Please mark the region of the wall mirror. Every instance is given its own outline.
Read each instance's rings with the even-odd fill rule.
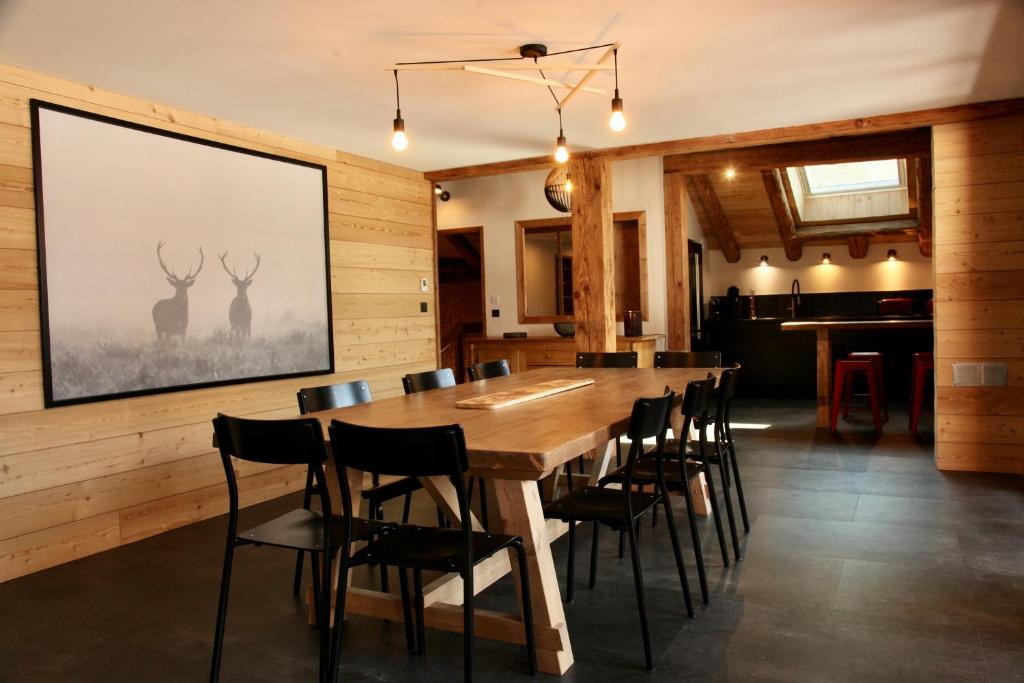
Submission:
[[[560,218],[516,221],[516,239],[518,322],[522,324],[539,323],[572,322],[574,318],[573,299],[573,248],[570,217]],[[646,224],[645,211],[614,213],[614,265],[616,318],[621,321],[624,310],[640,310],[644,319],[648,320]]]

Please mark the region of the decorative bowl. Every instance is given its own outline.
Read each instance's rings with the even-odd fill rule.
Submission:
[[[573,337],[575,334],[575,322],[561,322],[552,324],[556,332],[556,333],[562,337]]]

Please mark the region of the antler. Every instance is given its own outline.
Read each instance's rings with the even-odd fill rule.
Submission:
[[[190,267],[188,276],[187,274],[184,279],[188,280],[193,279],[197,276],[202,269],[205,261],[205,257],[203,252],[202,247],[198,247],[198,252],[201,258],[200,263],[195,273],[193,274]]]
[[[219,255],[219,258],[225,271],[235,280],[239,279],[237,275],[233,270],[234,269],[229,269],[226,263],[226,258],[229,252],[225,251],[224,253]]]
[[[252,271],[248,273],[244,279],[248,281],[254,276],[260,265],[261,258],[259,254],[253,251],[255,258],[255,265]]]
[[[159,240],[157,248],[157,253],[159,264],[161,268],[168,276],[177,281],[179,279],[172,270],[169,270],[164,261],[161,254],[161,250],[165,243],[165,242]]]

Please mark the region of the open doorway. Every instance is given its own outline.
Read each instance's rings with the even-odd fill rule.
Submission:
[[[485,316],[483,243],[481,226],[438,231],[437,245],[440,335],[441,345],[440,359],[441,367],[451,367],[459,381],[465,380],[465,339],[470,336],[483,334]]]

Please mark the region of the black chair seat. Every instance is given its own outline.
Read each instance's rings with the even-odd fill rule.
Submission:
[[[633,469],[632,480],[634,484],[643,485],[655,484],[657,480],[657,469],[656,462],[653,458],[649,459],[639,459]],[[678,459],[665,459],[663,463],[663,474],[666,485],[671,489],[678,487],[682,480],[678,463]],[[610,483],[622,483],[625,478],[625,467],[613,471],[600,480],[599,485],[604,486]],[[687,481],[695,479],[705,470],[702,464],[688,461],[685,465]]]
[[[237,537],[249,543],[301,550],[320,550],[323,542],[322,516],[320,512],[313,510],[297,509],[280,517],[242,532]],[[366,540],[396,526],[392,523],[353,518],[352,523],[353,540]],[[343,518],[335,516],[333,520],[332,533],[332,545],[337,547],[342,544],[344,531]]]
[[[400,567],[414,567],[419,569],[446,572],[460,572],[465,566],[465,542],[462,530],[410,525],[403,525],[367,545],[352,555],[350,562],[352,566],[377,563]],[[512,545],[518,537],[476,532],[472,536],[473,561],[478,562]]]
[[[361,495],[363,499],[381,501],[381,502],[391,500],[409,494],[422,488],[422,485],[418,478],[411,477],[403,477],[393,481],[376,485],[369,489],[362,491]]]
[[[545,517],[565,521],[576,520],[597,521],[614,528],[620,528],[628,517],[625,499],[621,490],[587,486],[569,493],[546,505],[544,509]],[[632,518],[635,520],[655,506],[660,500],[660,495],[633,492],[630,496],[632,507]]]

